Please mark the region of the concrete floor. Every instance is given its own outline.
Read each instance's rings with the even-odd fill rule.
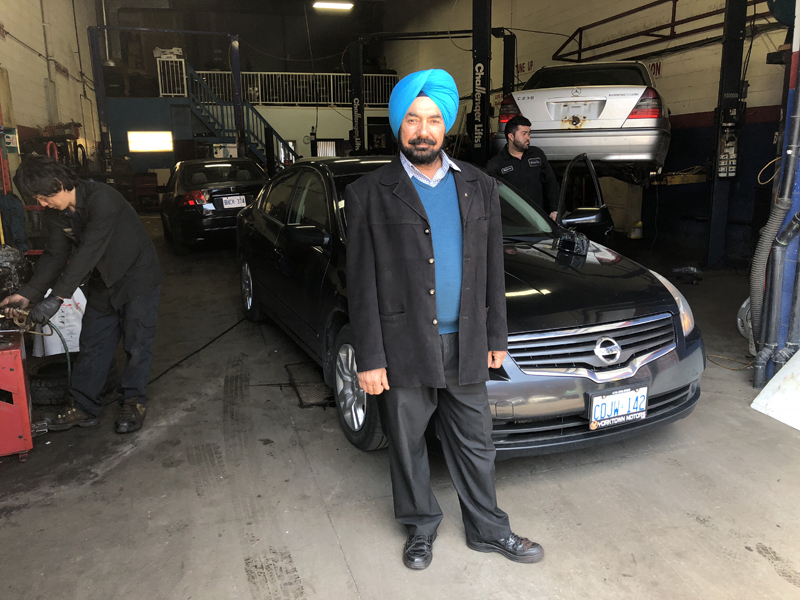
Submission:
[[[430,569],[417,573],[404,568],[400,557],[404,534],[393,518],[386,451],[366,454],[351,448],[339,431],[334,409],[301,407],[284,365],[308,362],[307,356],[271,323],[254,325],[242,320],[234,251],[229,247],[207,249],[179,259],[167,253],[156,218],[144,217],[159,248],[166,271],[153,376],[192,355],[149,386],[151,402],[144,430],[125,437],[113,433],[114,412],[109,409],[99,427],[41,436],[26,464],[11,458],[0,459],[0,599],[192,599],[196,600],[417,599],[686,599],[719,600],[800,597],[800,433],[749,408],[755,393],[750,385],[751,371],[727,371],[710,363],[704,378],[702,399],[692,416],[644,437],[597,449],[497,463],[497,486],[500,505],[510,514],[513,530],[543,543],[547,557],[538,565],[518,565],[496,555],[478,554],[465,547],[457,499],[440,456],[433,459],[433,483],[445,514]],[[747,346],[734,327],[735,312],[748,291],[746,277],[731,271],[706,274],[698,286],[682,286],[704,334],[709,353],[744,358]]]

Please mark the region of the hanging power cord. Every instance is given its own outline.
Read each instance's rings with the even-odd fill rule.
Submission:
[[[718,355],[707,355],[708,360],[714,364],[720,367],[728,370],[737,371],[747,369],[753,366],[755,361],[753,360],[747,362],[732,358],[724,356]],[[713,359],[724,360],[739,364],[744,366],[736,367],[730,367],[720,363]]]
[[[757,177],[758,184],[765,185],[771,182],[780,171],[778,167],[775,168],[773,174],[768,180],[764,181],[761,180],[761,176],[768,167],[774,163],[782,159],[782,156],[778,156],[769,162],[762,168]]]
[[[447,33],[448,31],[448,37],[451,43],[457,48],[462,51],[468,52],[472,52],[472,49],[464,48],[458,45],[454,40],[451,33],[451,29],[448,28]],[[460,0],[454,0],[450,13],[448,21],[452,22],[452,16],[455,8],[459,1]]]

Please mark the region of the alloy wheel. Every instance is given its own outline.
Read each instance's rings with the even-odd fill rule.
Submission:
[[[359,431],[364,425],[366,416],[367,395],[359,386],[354,348],[349,344],[343,344],[339,350],[336,362],[336,398],[339,410],[349,428],[354,431]]]
[[[242,263],[241,280],[241,286],[242,296],[245,307],[245,309],[249,311],[253,305],[253,284],[251,271],[248,263],[246,261]]]

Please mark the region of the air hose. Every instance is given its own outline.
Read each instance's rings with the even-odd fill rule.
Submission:
[[[796,88],[794,98],[792,114],[790,118],[789,133],[784,154],[783,171],[779,192],[772,207],[769,218],[761,233],[752,261],[750,283],[751,315],[754,339],[758,348],[762,335],[762,315],[765,287],[765,278],[771,247],[792,204],[792,195],[795,183],[800,147],[800,88]],[[800,82],[800,61],[798,61],[797,73]],[[778,314],[770,318],[780,318]]]
[[[48,324],[56,333],[60,339],[62,343],[64,350],[66,360],[67,372],[67,384],[68,390],[71,385],[71,359],[69,350],[68,345],[64,337],[56,325],[51,321],[49,321]]]

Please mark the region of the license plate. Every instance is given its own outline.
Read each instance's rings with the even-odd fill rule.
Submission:
[[[590,429],[594,430],[644,419],[647,415],[647,386],[619,389],[607,394],[596,395],[591,398]]]
[[[229,196],[222,199],[224,208],[233,208],[242,207],[246,206],[246,198],[242,194],[237,196]]]

